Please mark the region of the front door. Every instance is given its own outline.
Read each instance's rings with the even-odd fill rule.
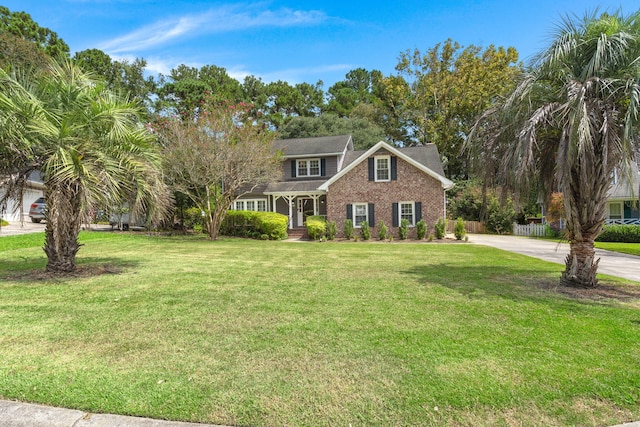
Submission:
[[[298,198],[297,209],[297,227],[303,227],[305,221],[308,216],[314,215],[314,208],[313,199],[309,198]]]

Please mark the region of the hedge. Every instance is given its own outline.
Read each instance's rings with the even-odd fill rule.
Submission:
[[[313,240],[319,240],[325,236],[326,230],[326,218],[319,216],[310,216],[306,218],[305,224],[308,232],[309,237]]]
[[[599,236],[596,239],[596,241],[603,242],[638,243],[640,243],[640,225],[617,225],[605,225]]]
[[[275,240],[287,239],[288,216],[272,212],[240,211],[231,210],[227,212],[226,216],[221,226],[221,234],[233,236],[248,237]]]

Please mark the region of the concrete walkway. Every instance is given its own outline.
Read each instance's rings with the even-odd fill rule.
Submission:
[[[224,427],[219,425],[177,422],[116,415],[100,414],[93,414],[77,410],[65,409],[11,401],[0,401],[0,426],[5,427],[123,427]]]
[[[491,235],[469,234],[469,242],[493,247],[564,265],[565,259],[569,252],[569,243],[559,243],[555,241],[516,236],[507,236]],[[640,257],[603,250],[596,248],[596,257],[601,258],[597,272],[634,281],[640,281]]]

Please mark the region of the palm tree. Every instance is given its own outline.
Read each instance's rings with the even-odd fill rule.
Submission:
[[[496,160],[520,182],[528,182],[529,177],[536,176],[548,192],[556,186],[564,195],[564,206],[566,221],[566,236],[570,244],[570,250],[560,284],[577,287],[596,287],[598,260],[594,259],[594,241],[600,232],[606,217],[607,195],[615,168],[627,170],[634,157],[639,120],[640,90],[640,11],[625,17],[621,12],[599,15],[597,11],[582,18],[568,17],[563,20],[550,46],[535,58],[529,72],[525,74],[513,92],[500,107],[488,112],[485,118],[493,116],[494,122],[483,120],[478,123],[485,128],[483,153],[488,164],[494,164]]]
[[[47,219],[44,250],[48,258],[47,271],[61,273],[73,272],[76,268],[75,257],[80,247],[78,237],[81,226],[91,208],[129,202],[132,209],[162,215],[168,205],[168,196],[160,171],[161,159],[155,147],[152,135],[140,121],[144,110],[137,104],[115,95],[70,62],[58,63],[52,61],[46,68],[32,75],[9,75],[0,69],[0,176],[6,176],[7,191],[0,203],[0,207],[6,207],[6,199],[22,195],[26,180],[33,171],[39,171],[43,177],[47,207]]]

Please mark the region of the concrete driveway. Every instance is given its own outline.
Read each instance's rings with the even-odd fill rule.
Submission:
[[[30,221],[24,221],[23,223],[15,222],[16,223],[11,223],[7,226],[0,227],[0,237],[32,233],[37,232],[44,232],[46,224],[45,222],[39,223],[33,223]],[[91,224],[89,229],[96,231],[113,231],[113,227],[109,225],[97,224]],[[83,225],[83,231],[88,226]]]
[[[14,222],[9,224],[10,225],[0,227],[0,237],[38,232],[44,232],[46,224],[44,222],[40,223],[34,223],[30,221],[23,221],[22,223],[18,222]]]
[[[469,234],[469,242],[489,246],[508,251],[564,265],[565,259],[569,252],[569,244],[552,241],[516,236],[482,235],[480,234]],[[596,249],[596,257],[600,258],[598,272],[604,274],[635,281],[640,281],[640,257],[598,249]]]

